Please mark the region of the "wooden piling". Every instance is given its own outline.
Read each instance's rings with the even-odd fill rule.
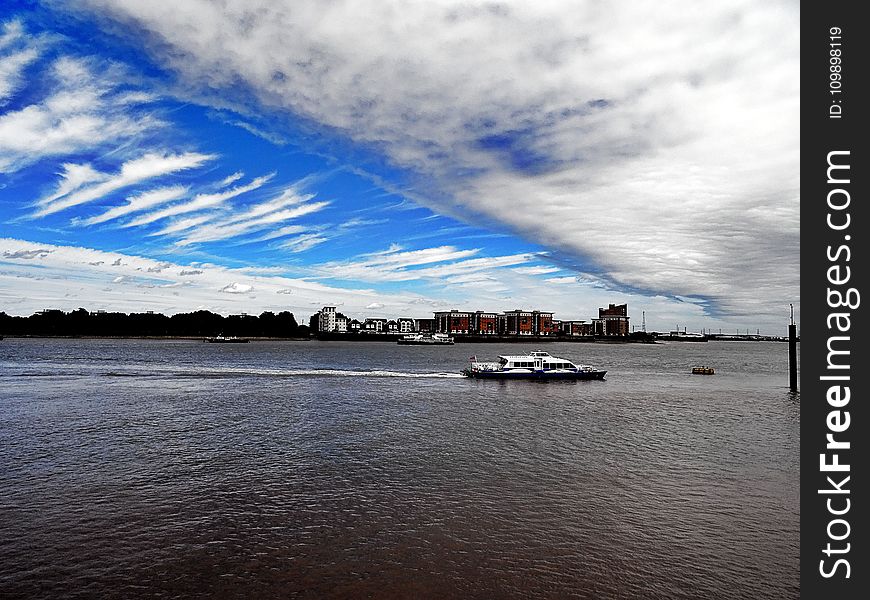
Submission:
[[[788,328],[789,336],[789,378],[791,391],[797,391],[798,387],[797,362],[797,342],[796,325],[794,322],[794,316],[793,305],[790,305],[791,309],[791,321]]]

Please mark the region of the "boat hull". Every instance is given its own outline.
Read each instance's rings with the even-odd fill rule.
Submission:
[[[452,345],[455,343],[452,341],[425,341],[407,340],[399,339],[397,342],[398,345]]]
[[[461,373],[468,377],[482,379],[523,380],[603,380],[607,371],[600,370],[571,372],[550,372],[542,371],[526,372],[504,371],[482,371],[467,369]]]

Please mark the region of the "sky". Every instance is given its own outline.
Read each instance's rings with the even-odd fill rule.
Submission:
[[[0,6],[0,311],[23,316],[47,308],[176,313],[202,309],[228,314],[291,310],[302,321],[326,304],[351,317],[431,317],[436,310],[548,310],[561,319],[590,319],[610,303],[627,303],[634,328],[707,330],[784,334],[792,303],[799,321],[799,3],[749,1],[549,2],[178,0],[5,1]]]

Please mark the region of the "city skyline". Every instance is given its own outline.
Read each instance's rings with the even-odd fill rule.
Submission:
[[[729,3],[712,8],[686,3],[604,7],[594,3],[494,4],[303,3],[229,2],[222,4],[86,0],[70,2],[3,3],[0,25],[0,311],[24,316],[45,308],[175,312],[204,309],[226,314],[289,310],[304,318],[326,304],[366,317],[390,314],[422,318],[436,311],[484,306],[495,311],[541,305],[568,318],[580,318],[589,308],[626,303],[653,328],[784,330],[792,302],[799,321],[799,8],[796,3]]]

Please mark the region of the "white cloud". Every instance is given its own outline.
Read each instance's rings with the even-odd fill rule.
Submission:
[[[88,165],[76,165],[72,173],[78,177],[76,186],[71,183],[69,165],[65,165],[66,172],[56,191],[36,203],[39,207],[33,216],[41,217],[61,211],[71,207],[95,201],[121,189],[159,177],[180,171],[195,168],[215,157],[211,155],[190,152],[181,154],[173,154],[149,153],[139,158],[125,162],[118,173],[112,175],[104,174],[98,175]],[[79,181],[89,181],[92,185],[83,185]]]
[[[2,257],[9,259],[25,259],[44,258],[53,251],[49,249],[39,248],[28,250],[4,251]]]
[[[234,294],[238,294],[247,293],[253,290],[253,286],[246,284],[242,284],[235,282],[227,285],[220,289],[221,292]]]
[[[597,316],[597,308],[612,303],[628,303],[633,325],[637,325],[641,311],[645,311],[648,329],[669,331],[678,323],[698,330],[702,327],[734,330],[739,324],[732,320],[703,317],[703,306],[660,296],[650,297],[581,286],[551,286],[542,298],[540,277],[515,273],[510,267],[497,270],[458,271],[450,277],[449,291],[445,291],[445,278],[433,280],[428,292],[395,290],[385,293],[358,287],[332,287],[304,278],[292,278],[279,275],[283,268],[233,269],[205,263],[180,264],[113,252],[0,238],[0,305],[9,314],[27,315],[46,308],[75,309],[79,307],[137,312],[153,310],[169,314],[204,309],[227,314],[231,313],[291,310],[301,319],[325,305],[340,305],[347,316],[364,317],[374,304],[388,309],[390,316],[432,317],[432,311],[448,308],[503,311],[520,307],[553,310],[560,319],[588,319]],[[782,334],[781,318],[771,322],[760,320],[752,323],[764,333]],[[111,285],[112,280],[120,277],[132,285]],[[229,285],[236,293],[220,292]]]
[[[394,245],[390,249],[361,256],[359,260],[337,261],[311,266],[317,274],[329,278],[376,282],[381,281],[411,281],[427,279],[436,280],[449,277],[469,274],[524,263],[533,259],[534,255],[520,254],[494,257],[468,258],[478,253],[479,249],[462,250],[452,246],[442,246],[404,252],[401,247]]]
[[[306,251],[327,241],[328,241],[328,238],[317,234],[312,233],[310,234],[304,234],[281,243],[279,247],[289,250],[294,253],[298,253]]]
[[[4,50],[8,47],[21,40],[25,37],[24,28],[22,23],[20,20],[14,19],[2,24],[2,34],[0,34],[0,51]]]
[[[0,105],[11,96],[20,86],[22,82],[24,70],[35,61],[39,56],[39,52],[34,48],[27,48],[17,52],[6,54],[0,54]]]
[[[221,206],[228,200],[259,188],[273,178],[275,174],[273,173],[268,175],[256,178],[248,184],[235,187],[223,192],[207,194],[198,194],[188,202],[175,204],[155,212],[149,213],[135,219],[125,225],[129,227],[145,225],[162,219],[187,213],[200,211]],[[205,220],[197,218],[189,221],[190,225],[183,227],[179,225],[175,227],[171,226],[160,233],[174,233],[205,222]]]
[[[213,218],[213,214],[199,214],[201,215],[172,220],[171,224],[167,226],[163,229],[149,234],[150,236],[169,235],[175,234],[198,227],[208,222]],[[126,225],[131,226],[136,223]]]
[[[305,279],[250,273],[245,269],[233,269],[215,265],[170,263],[138,256],[81,247],[40,244],[22,240],[0,238],[0,304],[7,313],[25,315],[47,308],[74,309],[82,306],[94,311],[101,308],[131,312],[153,310],[169,314],[202,308],[225,314],[229,313],[291,310],[305,319],[314,307],[340,302],[359,312],[377,297],[374,291],[361,288],[336,288]],[[116,279],[118,283],[142,282],[142,285],[111,285]],[[175,295],[179,287],[184,287],[184,293]],[[248,294],[258,292],[256,300]]]
[[[307,227],[299,225],[290,225],[275,229],[259,237],[252,239],[241,241],[246,243],[250,243],[266,241],[301,233],[307,230]]]
[[[296,196],[283,193],[275,199],[252,205],[246,210],[221,219],[216,219],[201,225],[176,243],[180,245],[184,245],[229,239],[271,227],[271,226],[317,212],[329,206],[330,202],[322,202],[304,203],[315,195]],[[158,233],[165,234],[178,230],[171,226]]]
[[[24,71],[40,57],[45,42],[43,38],[27,35],[20,20],[13,20],[2,24],[0,36],[0,106],[6,103],[11,96],[24,84]]]
[[[527,275],[539,275],[548,274],[560,271],[561,269],[557,267],[545,266],[529,266],[527,267],[520,267],[512,269],[516,273]]]
[[[118,92],[120,74],[115,69],[103,67],[101,72],[87,60],[63,56],[54,60],[50,70],[50,82],[44,82],[50,94],[40,101],[0,115],[0,170],[14,172],[46,157],[61,156],[108,146],[114,147],[145,132],[153,132],[163,127],[163,122],[152,113],[132,107],[126,99],[127,92]],[[15,61],[19,68],[35,59],[33,55],[26,52]],[[14,74],[1,80],[8,90],[13,90],[16,80]]]
[[[566,276],[562,277],[558,277],[548,278],[544,280],[545,282],[558,285],[573,284],[577,283],[577,278],[574,276]]]
[[[224,3],[117,0],[85,0],[79,3],[150,32],[142,40],[158,60],[178,72],[197,97],[244,82],[264,106],[294,113],[362,143],[376,143],[395,164],[417,171],[437,193],[413,195],[438,211],[475,222],[482,216],[561,253],[594,263],[606,278],[621,285],[710,298],[720,309],[749,317],[762,312],[769,315],[798,296],[799,98],[799,9],[796,3],[735,0],[713,6],[688,1],[614,4],[548,2],[495,4],[367,2],[337,3],[228,0]]]
[[[410,251],[400,251],[400,247],[394,246],[388,250],[367,254],[365,260],[356,264],[368,266],[384,266],[395,269],[407,267],[441,262],[465,258],[476,254],[481,250],[477,249],[461,250],[451,246],[442,246]]]
[[[87,185],[105,181],[111,177],[109,175],[95,170],[90,164],[84,164],[66,163],[62,165],[63,171],[59,174],[61,178],[53,193],[39,200],[38,204],[43,205],[47,205],[62,197],[82,188]]]
[[[164,204],[171,201],[180,199],[188,194],[189,188],[185,186],[171,186],[157,188],[129,197],[126,204],[112,208],[99,215],[82,221],[83,225],[94,225],[119,218],[128,214]]]
[[[218,184],[219,188],[225,187],[241,179],[244,175],[243,171],[238,171],[228,176]]]

